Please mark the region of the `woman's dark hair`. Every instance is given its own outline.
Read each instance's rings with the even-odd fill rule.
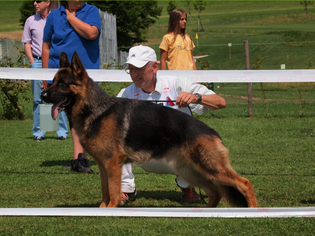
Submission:
[[[173,33],[174,35],[174,43],[178,34],[177,31],[177,29],[181,18],[185,13],[187,17],[187,15],[185,11],[181,9],[174,9],[170,14],[168,26],[167,34],[169,33]],[[182,29],[180,35],[184,38],[185,38],[186,30],[186,28]]]

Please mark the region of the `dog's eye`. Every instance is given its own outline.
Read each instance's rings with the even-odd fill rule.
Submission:
[[[60,80],[58,82],[58,86],[61,88],[68,86],[67,85],[64,81]]]

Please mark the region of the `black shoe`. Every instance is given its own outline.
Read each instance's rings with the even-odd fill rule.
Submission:
[[[67,136],[61,136],[57,138],[60,140],[68,140]]]
[[[91,164],[89,160],[87,159],[83,153],[79,153],[78,155],[78,159],[72,160],[71,163],[71,170],[74,171],[82,173],[93,173],[93,170],[90,168]]]
[[[45,139],[44,138],[43,136],[35,136],[34,139],[34,141],[38,141],[39,142]]]
[[[121,204],[119,205],[124,205],[135,200],[137,195],[137,190],[135,189],[136,190],[132,193],[126,193],[122,192],[121,195]]]

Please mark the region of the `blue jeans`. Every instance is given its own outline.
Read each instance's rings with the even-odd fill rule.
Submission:
[[[33,128],[32,132],[34,136],[34,137],[39,136],[45,137],[45,131],[40,131],[39,105],[44,103],[40,96],[43,89],[41,89],[42,81],[40,80],[32,80],[31,83],[32,87],[33,101]],[[62,136],[68,136],[67,117],[64,111],[59,114],[59,129],[60,130],[56,131],[58,138]],[[35,58],[35,62],[31,63],[31,68],[42,68],[42,61]]]

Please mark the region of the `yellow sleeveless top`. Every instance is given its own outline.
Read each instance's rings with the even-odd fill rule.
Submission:
[[[159,48],[162,49],[168,53],[167,60],[168,69],[171,70],[193,70],[193,63],[191,53],[195,46],[191,39],[186,33],[185,38],[185,39],[181,36],[179,35],[178,34],[174,43],[174,35],[175,34],[171,33],[163,36],[163,38]]]

